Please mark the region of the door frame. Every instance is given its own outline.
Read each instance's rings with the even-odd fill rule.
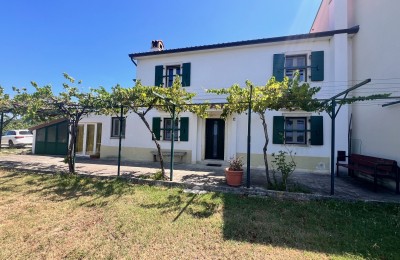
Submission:
[[[90,122],[86,123],[79,123],[78,125],[84,126],[83,127],[84,131],[83,132],[83,137],[82,152],[78,153],[76,153],[76,155],[81,156],[89,156],[96,153],[97,144],[97,140],[98,124],[100,123],[94,122]],[[93,145],[93,150],[88,152],[86,151],[87,145],[87,131],[88,125],[92,125],[94,126]]]

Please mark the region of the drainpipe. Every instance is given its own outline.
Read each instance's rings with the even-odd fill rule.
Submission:
[[[135,62],[134,58],[130,56],[130,58],[134,65],[137,67],[137,63]]]

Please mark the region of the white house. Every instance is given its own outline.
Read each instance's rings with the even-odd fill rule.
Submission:
[[[323,0],[310,33],[304,34],[175,49],[165,49],[163,41],[152,41],[152,51],[129,54],[130,58],[137,64],[137,78],[145,85],[162,85],[168,87],[176,75],[181,75],[183,85],[191,92],[196,92],[199,103],[207,99],[212,102],[216,97],[206,93],[206,89],[215,88],[225,88],[237,83],[243,85],[247,79],[258,85],[264,85],[272,75],[281,80],[284,75],[291,76],[294,70],[300,70],[302,79],[314,86],[322,86],[317,98],[328,98],[367,78],[378,79],[396,78],[395,71],[395,60],[400,57],[398,52],[391,52],[399,41],[395,21],[386,24],[385,17],[395,20],[395,12],[399,4],[395,1],[385,1],[385,6],[378,1],[368,0]],[[206,163],[226,160],[235,156],[246,157],[247,141],[247,115],[234,115],[225,120],[220,119],[221,111],[210,109],[210,117],[202,119],[190,113],[184,113],[179,116],[177,139],[175,143],[175,149],[186,153],[182,160],[187,163]],[[319,114],[301,111],[269,111],[267,115],[270,138],[268,149],[269,154],[288,148],[296,152],[297,169],[322,172],[328,172],[330,163],[330,136],[331,119],[326,113]],[[348,151],[348,134],[351,114],[353,113],[353,142],[363,153],[400,160],[398,133],[400,129],[399,104],[385,108],[359,105],[343,106],[336,120],[336,150]],[[82,120],[79,141],[79,153],[88,155],[100,151],[100,157],[116,157],[118,153],[118,136],[119,122],[117,118],[102,116],[91,116]],[[145,161],[153,161],[154,142],[141,120],[133,114],[129,114],[124,127],[124,137],[122,141],[122,159]],[[257,115],[252,114],[252,126],[251,167],[260,167],[264,165],[262,151],[264,137],[261,122]],[[170,148],[170,132],[162,129],[171,127],[172,121],[169,114],[152,111],[147,116],[164,150]],[[284,133],[286,144],[276,137]],[[384,127],[387,132],[382,137],[380,127]],[[381,7],[383,12],[372,12]],[[378,25],[383,24],[388,27],[383,28]]]

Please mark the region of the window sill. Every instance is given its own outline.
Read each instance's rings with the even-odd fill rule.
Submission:
[[[286,143],[282,145],[286,145],[289,146],[304,147],[308,147],[312,146],[308,144],[303,144],[289,143]]]
[[[111,136],[110,139],[119,139],[119,136]],[[125,136],[122,136],[121,139],[125,139]]]

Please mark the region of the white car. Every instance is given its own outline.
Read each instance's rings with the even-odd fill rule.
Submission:
[[[25,129],[23,130],[8,130],[1,138],[1,143],[2,147],[4,145],[10,147],[8,148],[20,147],[24,147],[28,145],[31,146],[32,144],[33,139],[33,135],[31,131]]]

